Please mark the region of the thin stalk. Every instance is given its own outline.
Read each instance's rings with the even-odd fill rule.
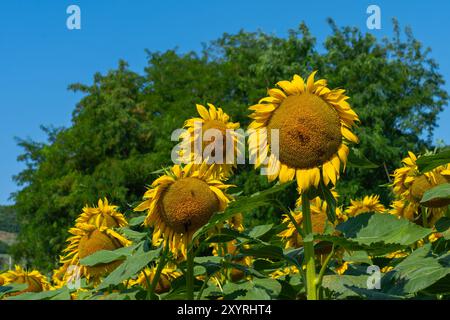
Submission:
[[[289,218],[290,220],[293,224],[296,230],[301,236],[304,240],[305,236],[305,234],[293,216],[290,210],[286,209],[279,199],[277,202],[278,205],[282,210]],[[300,273],[304,283],[306,284],[306,277],[304,272],[303,271],[301,266],[297,266],[296,264],[296,266]]]
[[[187,259],[186,280],[186,286],[187,292],[186,299],[189,300],[194,300],[194,256],[195,256],[193,251],[191,247],[187,252]]]
[[[162,271],[167,262],[168,245],[167,241],[165,247],[161,256],[154,276],[151,282],[150,286],[148,290],[148,294],[149,298],[153,300],[155,297],[155,290],[160,278],[161,274]],[[146,278],[147,284],[147,286],[149,281],[146,274],[145,271],[143,271]]]
[[[333,243],[332,248],[332,249],[328,256],[326,258],[324,262],[321,267],[316,283],[316,286],[320,289],[322,282],[324,274],[330,261],[334,254],[335,250],[335,246]]]
[[[312,223],[310,209],[310,204],[309,199],[306,193],[302,193],[302,205],[303,225],[303,229],[306,236],[303,240],[304,246],[304,250],[306,269],[306,282],[307,300],[317,300],[316,281],[315,259],[314,250],[314,243],[312,237]]]
[[[207,275],[205,281],[204,279],[204,284],[203,282],[201,289],[200,287],[200,291],[199,291],[196,299],[199,300],[200,300],[204,290],[205,289],[208,282],[209,282],[210,276],[211,275]]]
[[[427,217],[427,209],[423,208],[421,208],[422,223],[424,228],[427,228],[428,224]]]

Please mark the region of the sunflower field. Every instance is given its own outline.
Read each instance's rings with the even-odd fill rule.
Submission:
[[[58,249],[56,265],[50,272],[18,266],[0,273],[0,300],[107,300],[111,299],[132,300],[234,300],[405,299],[450,299],[450,149],[440,146],[419,153],[408,150],[400,155],[401,163],[391,170],[370,160],[360,145],[384,145],[380,131],[372,136],[364,130],[367,113],[361,118],[347,89],[335,78],[331,81],[321,74],[327,61],[312,59],[307,66],[290,65],[288,76],[279,78],[269,84],[262,83],[259,92],[267,92],[244,103],[247,121],[232,112],[243,104],[227,109],[227,103],[208,101],[182,107],[191,115],[178,124],[185,130],[169,143],[173,147],[178,142],[181,149],[172,153],[175,164],[157,163],[162,169],[147,174],[145,184],[134,189],[141,191],[137,201],[116,203],[120,196],[114,193],[95,197],[95,204],[85,205],[73,220],[65,216],[71,227],[62,231],[65,239],[60,249],[56,240],[52,242]],[[385,193],[379,195],[356,180],[344,183],[348,170],[357,170],[361,176],[370,181],[373,168],[379,168],[385,183],[375,185]],[[72,190],[79,169],[58,180],[58,190]],[[62,208],[79,195],[78,191],[57,199]],[[351,35],[351,29],[343,32],[335,30],[336,34],[327,45]],[[113,135],[124,127],[138,128],[137,122],[123,123],[108,132]],[[98,90],[80,86],[76,87],[90,92],[84,103],[93,102]],[[259,179],[258,189],[248,193],[247,179]],[[133,104],[133,113],[143,115],[145,100]],[[117,144],[125,150],[140,148],[124,141]],[[116,163],[107,164],[109,177],[115,175]],[[83,119],[84,107],[82,102],[74,114]],[[42,147],[42,154],[52,159],[49,147]],[[132,82],[140,81],[125,72],[122,76]],[[96,189],[90,189],[91,197],[102,194]],[[121,102],[125,106],[132,98],[124,96]],[[55,137],[69,134],[63,131],[53,133]],[[205,137],[210,129],[219,135]],[[19,204],[26,193],[16,195]],[[228,161],[215,161],[217,154]],[[211,150],[208,158],[198,157]],[[190,147],[197,144],[200,154]],[[30,172],[24,172],[20,178],[25,179]],[[47,164],[48,171],[57,162]],[[399,156],[397,148],[390,155]],[[199,137],[195,126],[202,128]],[[79,161],[71,157],[66,163]],[[100,119],[104,110],[98,109]],[[92,161],[85,157],[81,163]],[[359,94],[353,87],[350,93]],[[142,139],[141,132],[133,132]],[[55,229],[62,229],[54,222]]]

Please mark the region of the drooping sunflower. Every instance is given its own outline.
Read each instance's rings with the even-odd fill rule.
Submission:
[[[181,276],[181,272],[178,271],[175,265],[168,264],[162,269],[159,280],[155,288],[155,293],[160,294],[169,291],[171,286],[171,282],[177,278]],[[156,273],[157,266],[153,266],[151,267],[147,267],[143,269],[137,278],[129,281],[129,286],[140,286],[146,289],[148,288],[148,283],[151,284]]]
[[[365,196],[361,199],[351,200],[351,205],[345,210],[345,214],[349,217],[353,217],[358,215],[362,213],[371,212],[384,213],[386,209],[383,204],[380,203],[379,199],[379,195],[372,195],[368,196]]]
[[[144,195],[144,201],[134,211],[147,211],[147,215],[143,225],[154,228],[152,239],[153,245],[158,245],[161,238],[168,243],[170,251],[176,256],[180,253],[186,257],[187,244],[191,242],[194,232],[207,223],[213,214],[224,210],[232,198],[225,192],[232,185],[226,185],[213,174],[214,167],[208,166],[204,163],[196,169],[191,163],[183,167],[175,165],[164,175],[155,180]]]
[[[433,225],[442,216],[450,202],[448,199],[435,199],[426,203],[426,208],[420,206],[423,195],[428,190],[438,185],[450,182],[450,164],[442,165],[437,167],[430,171],[423,173],[420,172],[416,163],[417,157],[413,152],[408,152],[408,156],[402,160],[403,166],[395,170],[393,174],[394,180],[392,185],[394,194],[397,196],[397,200],[393,204],[391,212],[396,215],[406,217],[413,221],[423,214],[427,215],[427,225]]]
[[[310,201],[310,208],[312,227],[313,233],[321,234],[325,232],[327,223],[330,223],[327,216],[327,203],[318,197],[317,197]],[[303,246],[303,240],[288,215],[283,215],[282,223],[287,223],[287,228],[279,233],[278,236],[282,238],[285,242],[285,248],[297,248]],[[298,225],[302,225],[303,221],[303,213],[299,210],[291,211],[291,213]],[[347,218],[342,212],[339,206],[336,210],[336,219],[335,224],[345,221]],[[296,203],[297,208],[301,208],[301,197],[299,197]],[[332,192],[334,197],[338,197],[337,193],[333,190]]]
[[[126,226],[128,224],[123,214],[117,211],[118,207],[113,205],[109,205],[108,200],[105,198],[104,200],[100,199],[98,201],[98,207],[93,207],[85,206],[82,213],[81,213],[76,220],[76,224],[89,224],[111,228],[122,227]]]
[[[23,290],[9,294],[9,295],[13,296],[21,294],[27,292],[37,292],[46,291],[50,289],[50,285],[45,276],[36,270],[29,271],[23,268],[16,264],[14,270],[10,270],[2,274],[1,277],[3,279],[4,285],[13,284],[26,284],[29,286]]]
[[[414,222],[415,218],[416,220],[415,213],[417,209],[417,206],[402,198],[393,201],[390,206],[391,206],[389,213],[398,217],[404,218]]]
[[[85,277],[89,281],[92,279],[95,283],[101,277],[112,271],[120,265],[122,261],[116,261],[109,263],[92,266],[85,266],[80,264],[80,260],[100,250],[115,250],[125,246],[129,246],[131,242],[117,232],[110,228],[83,223],[78,223],[75,227],[70,229],[69,232],[73,235],[67,241],[69,242],[67,246],[63,251],[66,254],[60,258],[61,263],[80,267],[80,275]]]
[[[241,155],[242,135],[236,130],[240,127],[239,123],[231,122],[229,116],[221,108],[217,108],[213,105],[208,103],[209,110],[202,105],[196,104],[197,111],[200,117],[195,117],[187,120],[184,125],[185,131],[180,135],[180,139],[183,139],[182,147],[182,151],[190,150],[190,154],[184,154],[181,152],[179,159],[186,163],[194,162],[198,165],[206,161],[209,164],[216,164],[215,169],[212,173],[223,179],[228,178],[237,164],[237,160]],[[218,140],[216,140],[216,134],[221,136]]]
[[[344,94],[346,90],[340,89],[329,90],[325,79],[314,81],[315,71],[308,78],[306,82],[298,75],[294,75],[293,81],[281,81],[276,84],[280,87],[268,90],[269,96],[260,100],[258,104],[251,106],[250,110],[255,112],[249,116],[254,120],[249,127],[249,147],[250,157],[255,159],[255,167],[259,167],[264,161],[268,160],[267,166],[269,170],[268,179],[272,181],[278,178],[281,183],[296,179],[300,190],[305,190],[312,186],[318,187],[321,178],[327,186],[330,182],[334,185],[340,174],[341,165],[345,169],[349,149],[346,145],[350,142],[358,143],[358,139],[351,129],[359,120],[358,116],[352,109],[347,101],[349,97]],[[273,152],[271,129],[278,130],[279,154]]]
[[[53,289],[57,289],[61,288],[66,284],[67,278],[67,272],[69,265],[68,261],[67,262],[63,264],[58,268],[54,270],[53,269],[52,280],[52,287]]]

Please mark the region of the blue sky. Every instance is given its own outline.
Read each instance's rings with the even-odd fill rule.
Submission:
[[[40,125],[69,126],[73,108],[82,95],[67,91],[67,86],[73,82],[91,83],[94,72],[104,72],[117,66],[117,61],[122,58],[128,61],[132,70],[142,73],[146,63],[145,49],[161,51],[178,47],[179,52],[201,49],[201,43],[216,39],[224,32],[233,33],[243,29],[250,31],[261,30],[285,37],[289,28],[296,28],[300,21],[305,21],[320,44],[330,32],[325,18],[332,17],[340,26],[347,25],[356,26],[379,37],[392,34],[391,18],[396,16],[402,25],[411,25],[416,38],[432,48],[432,56],[439,64],[447,83],[445,89],[450,93],[450,43],[448,39],[448,13],[450,9],[450,2],[437,0],[419,1],[337,1],[333,0],[311,1],[222,0],[210,1],[127,1],[123,0],[69,1],[2,1],[0,13],[0,109],[1,113],[0,140],[1,153],[0,162],[0,204],[10,203],[8,195],[18,189],[11,177],[23,169],[23,165],[15,160],[22,150],[16,146],[14,137],[29,138],[40,141],[46,138],[39,128]],[[382,30],[367,30],[366,25],[366,9],[371,3],[381,7]],[[81,30],[68,30],[66,26],[66,7],[76,3],[81,9]],[[447,107],[440,116],[439,125],[434,137],[450,142],[450,111]]]

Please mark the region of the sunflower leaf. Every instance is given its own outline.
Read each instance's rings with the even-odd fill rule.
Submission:
[[[364,213],[349,219],[345,222],[340,224],[335,228],[339,231],[342,232],[345,238],[362,245],[370,245],[378,243],[391,244],[396,244],[404,246],[408,246],[430,234],[432,230],[428,228],[424,228],[413,223],[405,219],[399,219],[393,215],[374,213]]]
[[[141,243],[127,247],[120,248],[115,250],[100,250],[80,260],[80,264],[87,266],[94,266],[98,264],[110,263],[114,261],[120,260],[124,260],[127,256],[131,256],[138,246],[143,245]]]
[[[419,171],[423,173],[426,172],[430,171],[437,167],[441,165],[444,165],[450,163],[450,149],[448,149],[433,155],[423,156],[419,157],[416,161],[417,166],[418,164]]]
[[[44,300],[53,299],[58,296],[65,298],[69,297],[70,300],[70,290],[66,287],[65,287],[55,290],[36,292],[26,292],[19,295],[14,296],[6,298],[9,300]]]
[[[441,256],[434,255],[431,251],[431,245],[428,244],[416,250],[395,267],[392,273],[392,279],[395,283],[392,289],[401,294],[409,293],[408,294],[414,293],[427,288],[446,276],[450,273],[450,254],[448,253]]]
[[[145,220],[146,216],[144,215],[140,216],[139,216],[131,218],[128,224],[132,227],[140,225],[142,225]]]
[[[138,273],[146,266],[151,262],[155,260],[159,257],[163,247],[157,249],[148,251],[144,251],[143,246],[140,246],[133,255],[127,257],[126,260],[107,276],[98,287],[99,290],[104,289],[112,285],[116,285],[124,281],[133,277]]]
[[[445,184],[440,184],[426,191],[425,192],[422,198],[421,203],[422,205],[427,206],[433,201],[446,199],[450,199],[450,183],[443,183]]]

